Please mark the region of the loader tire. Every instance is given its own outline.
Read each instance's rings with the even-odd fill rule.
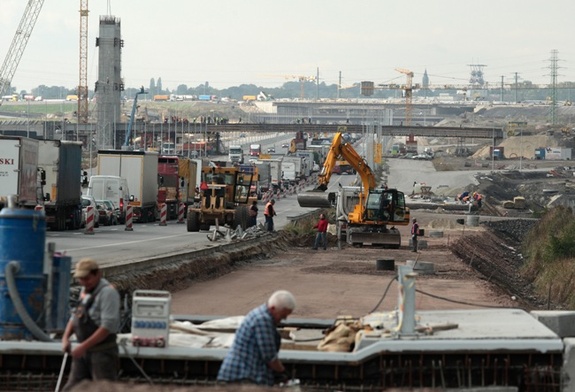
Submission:
[[[245,206],[238,206],[235,210],[234,220],[233,227],[235,230],[237,227],[241,227],[244,231],[248,226],[248,208]]]
[[[190,212],[188,217],[187,220],[187,231],[190,232],[198,232],[199,230],[199,225],[198,214],[193,212]]]

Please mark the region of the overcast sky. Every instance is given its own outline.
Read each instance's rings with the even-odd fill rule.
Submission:
[[[163,88],[175,89],[180,83],[193,87],[206,82],[219,89],[246,83],[275,88],[299,76],[315,76],[319,67],[320,81],[336,85],[341,70],[343,87],[364,80],[380,83],[403,83],[406,78],[394,68],[405,68],[415,72],[414,82],[419,82],[426,68],[432,84],[464,84],[469,81],[471,64],[483,64],[484,78],[491,84],[499,85],[503,75],[506,83],[511,83],[516,71],[522,80],[548,84],[551,79],[551,50],[558,50],[559,81],[575,81],[575,24],[573,20],[575,5],[572,0],[487,0],[479,1],[457,0],[204,0],[90,0],[88,70],[88,84],[92,90],[97,76],[98,52],[95,44],[101,15],[112,15],[121,19],[123,44],[122,73],[126,87],[148,86],[151,78],[162,78]],[[80,0],[46,0],[11,84],[19,90],[28,90],[41,84],[75,88],[79,79],[79,16]],[[0,61],[4,59],[25,8],[26,0],[0,0]]]

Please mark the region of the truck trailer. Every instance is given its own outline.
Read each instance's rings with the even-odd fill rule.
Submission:
[[[39,143],[37,140],[24,137],[10,136],[0,136],[0,209],[7,205],[7,197],[10,195],[16,195],[16,202],[18,206],[25,208],[34,208],[42,199],[40,192],[38,178],[38,157]]]
[[[256,166],[260,164],[260,162],[267,163],[270,165],[270,169],[271,187],[275,190],[281,188],[281,183],[283,175],[282,174],[282,159],[273,158],[271,159],[261,159],[256,162]]]
[[[98,175],[112,175],[126,178],[131,193],[128,205],[133,206],[133,221],[145,223],[155,221],[157,213],[158,177],[158,153],[153,151],[133,151],[111,150],[100,150],[98,153]]]
[[[81,175],[82,143],[73,141],[49,140],[39,140],[38,169],[40,173],[44,173],[41,183],[47,227],[53,230],[61,231],[67,229],[76,230],[80,228],[82,222],[81,185]]]

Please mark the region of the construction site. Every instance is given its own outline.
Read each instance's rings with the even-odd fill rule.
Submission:
[[[272,196],[283,206],[287,223],[270,231],[262,224],[247,228],[248,209],[237,201],[247,204],[253,178],[233,167],[200,166],[200,175],[210,180],[179,220],[181,232],[167,234],[153,224],[152,211],[143,220],[170,249],[136,257],[133,247],[145,247],[146,237],[129,238],[125,231],[102,231],[77,241],[103,255],[114,237],[124,239],[118,252],[101,263],[104,275],[122,295],[122,325],[116,340],[119,348],[118,381],[83,382],[72,390],[93,391],[249,391],[286,390],[311,392],[405,390],[574,391],[575,314],[562,292],[572,291],[570,284],[543,293],[520,272],[525,267],[524,240],[546,211],[558,208],[570,215],[575,204],[575,166],[571,167],[575,108],[553,101],[549,105],[470,103],[467,95],[461,103],[419,102],[413,93],[420,88],[409,69],[396,68],[407,82],[391,86],[362,81],[362,95],[369,98],[376,89],[399,90],[404,97],[393,102],[259,102],[248,97],[243,108],[232,102],[217,103],[222,117],[233,121],[208,123],[219,144],[213,156],[220,159],[226,146],[248,134],[259,142],[272,134],[268,152],[283,137],[321,134],[332,140],[318,173],[277,193],[270,189],[260,201],[261,212]],[[72,309],[78,304],[79,285],[69,277],[73,267],[72,257],[48,244],[42,209],[23,210],[9,205],[0,212],[0,240],[3,298],[0,308],[0,391],[58,391],[70,375],[70,361],[62,349],[62,332]],[[119,19],[110,15],[100,16],[99,73],[95,91],[98,109],[90,113],[87,74],[87,36],[88,0],[80,1],[80,69],[75,124],[56,121],[34,124],[2,123],[2,132],[33,132],[40,140],[72,132],[84,147],[84,168],[93,169],[93,149],[111,150],[110,155],[146,155],[135,142],[161,133],[160,144],[164,144],[163,104],[137,101],[144,88],[133,99],[130,116],[122,115],[121,34]],[[298,303],[292,315],[278,325],[280,356],[289,379],[276,387],[217,383],[218,372],[244,316],[277,289],[289,289]],[[25,30],[15,38],[14,55],[21,55],[43,2],[31,0],[23,18]],[[326,214],[329,224],[325,249],[314,250],[318,214]],[[0,93],[9,85],[18,63],[16,56],[0,74]],[[367,147],[360,154],[342,135],[356,132]],[[353,168],[350,175],[331,176],[338,160],[344,160]],[[176,155],[177,126],[184,121],[178,121],[164,133]],[[29,248],[31,263],[20,260],[16,244]],[[474,173],[471,183],[456,182],[456,172]],[[301,99],[306,83],[320,78],[290,75],[301,84]],[[415,216],[420,227],[417,250],[411,230]],[[88,243],[99,234],[110,236],[107,244]],[[207,107],[194,103],[189,110],[192,117]],[[209,243],[192,242],[192,235],[208,237]],[[356,178],[351,185],[336,182],[347,176]],[[152,192],[151,209],[157,208],[157,192]],[[361,122],[366,116],[375,120],[367,126]],[[143,121],[152,112],[158,121]],[[448,173],[439,180],[431,172]],[[464,193],[482,198],[459,198]],[[468,91],[481,90],[477,82]],[[240,122],[243,114],[253,123]],[[23,306],[18,289],[25,292]],[[285,148],[298,150],[295,142]],[[82,246],[72,245],[70,254]]]

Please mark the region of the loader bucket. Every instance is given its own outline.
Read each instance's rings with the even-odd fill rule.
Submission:
[[[329,208],[335,205],[335,193],[331,192],[328,193],[319,191],[306,191],[298,194],[298,203],[300,207],[323,208]]]

